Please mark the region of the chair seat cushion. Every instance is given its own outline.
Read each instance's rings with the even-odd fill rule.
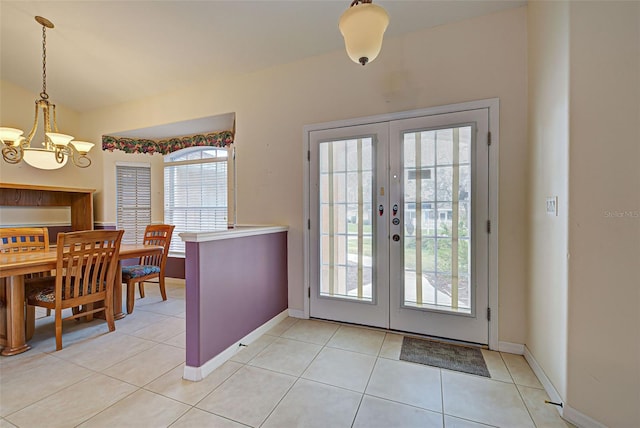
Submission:
[[[133,265],[129,266],[122,266],[122,275],[123,281],[128,281],[129,279],[141,277],[149,275],[155,273],[160,273],[160,267],[152,265]]]
[[[41,288],[35,288],[30,290],[28,296],[28,301],[51,303],[55,301],[55,287],[45,287]]]

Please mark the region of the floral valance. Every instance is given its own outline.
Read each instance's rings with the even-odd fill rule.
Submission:
[[[231,131],[220,132],[172,138],[164,140],[138,139],[122,137],[117,137],[105,135],[102,138],[102,149],[107,150],[111,152],[116,149],[129,153],[146,153],[150,154],[159,153],[163,155],[186,148],[198,146],[223,147],[227,147],[234,142],[234,133]]]

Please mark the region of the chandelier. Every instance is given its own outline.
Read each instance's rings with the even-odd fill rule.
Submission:
[[[42,76],[43,84],[39,99],[35,101],[35,116],[33,126],[26,139],[23,135],[23,131],[19,129],[6,127],[0,127],[0,141],[2,145],[2,157],[7,163],[16,164],[23,160],[28,164],[36,168],[50,170],[62,168],[70,158],[72,163],[78,167],[85,168],[90,165],[91,161],[87,154],[95,144],[89,142],[73,140],[73,136],[59,133],[56,118],[56,106],[49,101],[49,96],[46,91],[46,28],[54,29],[54,24],[45,18],[36,15],[35,19],[42,27]],[[41,148],[31,148],[31,142],[36,132],[38,125],[39,110],[42,110],[45,137]],[[51,113],[53,113],[53,130],[52,132]]]
[[[344,38],[346,50],[348,55],[354,62],[362,64],[363,66],[372,61],[377,57],[381,49],[384,34],[389,22],[389,18],[385,9],[379,6],[372,4],[372,0],[353,0],[349,8],[341,16],[339,22],[339,28]]]

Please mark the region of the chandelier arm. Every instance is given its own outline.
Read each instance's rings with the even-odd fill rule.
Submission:
[[[34,119],[31,131],[29,133],[24,142],[26,146],[29,146],[35,133],[36,133],[38,124],[38,114],[39,100],[36,100],[35,103]]]
[[[81,168],[85,168],[91,165],[91,159],[85,154],[87,153],[82,153],[78,152],[75,148],[71,147],[67,147],[70,152],[69,157],[74,165]]]
[[[54,132],[58,133],[57,119],[56,112],[56,105],[54,104],[50,104],[51,109],[53,113],[53,126]]]
[[[22,160],[23,156],[23,151],[21,146],[17,147],[5,144],[2,149],[2,155],[5,162],[12,164],[17,164]]]

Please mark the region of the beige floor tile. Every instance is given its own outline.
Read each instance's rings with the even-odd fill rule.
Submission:
[[[45,354],[37,354],[33,357],[21,360],[22,364],[14,366],[2,366],[0,390],[2,397],[0,401],[0,416],[4,417],[82,380],[90,376],[93,372],[85,368]]]
[[[376,357],[359,353],[344,350],[324,347],[301,377],[311,380],[351,390],[362,393],[365,389],[376,361]]]
[[[163,343],[184,349],[186,349],[186,332],[183,332],[166,340]]]
[[[62,340],[63,349],[84,341],[89,340],[110,334],[107,323],[103,320],[99,319],[95,319],[91,322],[71,320],[63,321]],[[28,342],[34,352],[56,352],[55,333],[55,321],[53,315],[44,319],[41,323],[37,323],[35,328],[34,337]]]
[[[146,311],[135,311],[131,314],[127,314],[125,318],[116,321],[116,331],[127,334],[130,334],[136,331],[170,318],[168,316]]]
[[[261,428],[281,428],[285,427],[326,428],[350,427],[353,421],[362,396],[361,394],[335,387],[318,383],[303,379],[299,379],[264,423]]]
[[[447,415],[444,414],[445,428],[481,428],[492,427],[489,425],[482,424],[475,422],[466,420]]]
[[[185,358],[185,351],[182,349],[163,344],[159,344],[151,348],[114,365],[104,370],[103,373],[116,378],[138,386],[143,386],[184,362]]]
[[[274,336],[280,336],[296,323],[297,323],[299,319],[291,317],[287,317],[267,332],[266,334]]]
[[[382,358],[378,358],[372,375],[366,390],[366,394],[442,413],[442,404],[440,370],[436,368],[409,363],[402,361],[395,361]]]
[[[8,421],[3,418],[0,418],[0,428],[17,428],[16,426],[12,424]]]
[[[518,385],[517,387],[534,422],[538,428],[568,428],[573,427],[573,425],[563,420],[554,405],[545,403],[545,401],[550,399],[544,390]]]
[[[185,311],[185,301],[181,299],[174,299],[172,300],[168,298],[168,300],[164,301],[160,298],[156,301],[143,306],[137,307],[138,303],[140,300],[136,301],[136,307],[134,311],[138,309],[142,311],[148,311],[152,312],[166,315],[171,316],[177,316]],[[145,299],[140,299],[145,300],[148,298],[146,296]]]
[[[215,390],[195,406],[198,408],[250,426],[259,426],[268,416],[295,382],[295,377],[253,367],[245,366],[235,373]]]
[[[383,344],[379,353],[379,356],[388,359],[399,360],[403,339],[404,336],[397,334],[390,333],[386,333]]]
[[[434,428],[443,426],[443,417],[441,413],[434,412],[365,395],[359,408],[353,428],[387,428],[392,427],[415,428],[433,427]]]
[[[173,428],[201,428],[205,427],[210,428],[246,428],[246,425],[241,424],[230,420],[204,411],[196,408],[192,408],[176,422],[170,426]]]
[[[325,345],[337,330],[339,326],[338,324],[314,320],[300,320],[280,336],[282,337],[316,344]]]
[[[131,357],[156,345],[155,342],[127,335],[117,331],[110,334],[88,339],[64,348],[60,351],[56,352],[55,356],[78,365],[97,371],[101,371],[112,365]]]
[[[249,365],[263,368],[295,376],[300,376],[323,347],[314,344],[281,338],[279,338],[269,345],[248,363]]]
[[[513,383],[513,380],[499,352],[482,349],[481,351],[490,374],[491,379],[507,382]]]
[[[231,361],[227,361],[202,380],[198,382],[189,381],[183,379],[184,367],[182,364],[145,386],[145,389],[187,404],[194,405],[201,400],[240,368],[243,365]]]
[[[514,382],[519,385],[527,386],[540,389],[543,389],[543,387],[526,361],[523,356],[506,353],[501,353],[501,354]]]
[[[491,425],[509,427],[535,427],[515,385],[471,375],[458,373],[444,370],[442,374],[442,384],[444,408],[444,414]]]
[[[75,384],[57,392],[9,416],[8,419],[17,426],[26,427],[46,427],[50,428],[75,426],[94,416],[101,411],[136,391],[136,387],[121,381],[99,374],[94,374]]]
[[[257,355],[269,345],[278,338],[275,336],[265,334],[260,337],[241,349],[235,354],[232,356],[231,360],[242,363],[246,363],[248,362]]]
[[[107,428],[120,427],[129,427],[133,426],[142,427],[167,427],[189,410],[190,406],[142,389],[140,389],[131,395],[121,400],[114,405],[90,419],[81,425],[81,427],[103,427]]]
[[[336,333],[330,339],[326,346],[377,356],[382,346],[386,333],[377,331],[347,326],[340,326]]]
[[[162,342],[186,331],[186,324],[185,319],[174,317],[170,317],[168,318],[131,333],[130,334],[137,337],[158,342]]]

